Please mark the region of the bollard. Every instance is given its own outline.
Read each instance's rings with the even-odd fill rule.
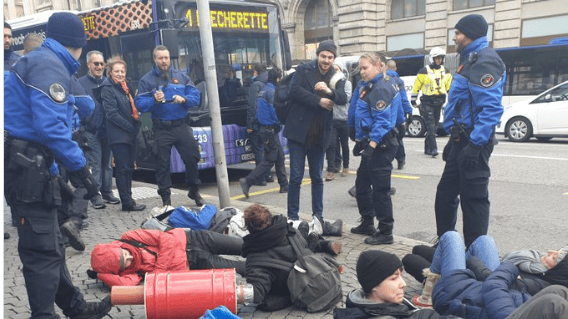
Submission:
[[[123,304],[145,304],[146,318],[153,319],[199,318],[209,309],[213,309],[221,305],[226,306],[232,313],[237,314],[236,281],[235,269],[211,269],[209,270],[193,270],[186,272],[160,273],[147,273],[143,289],[136,287],[114,286],[111,291],[111,300],[114,305]]]

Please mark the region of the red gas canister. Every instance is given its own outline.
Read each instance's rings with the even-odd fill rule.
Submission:
[[[225,306],[233,313],[237,314],[236,281],[235,269],[211,269],[209,270],[193,270],[186,272],[164,273],[147,273],[143,290],[132,287],[124,287],[116,286],[112,288],[111,299],[113,304],[140,304],[140,300],[144,300],[147,319],[165,319],[198,318],[204,314],[206,310],[215,308],[221,305]],[[139,297],[143,292],[143,298]]]

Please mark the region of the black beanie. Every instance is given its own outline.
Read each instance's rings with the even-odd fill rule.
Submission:
[[[83,22],[77,15],[67,12],[59,12],[51,15],[48,21],[46,35],[47,38],[51,38],[55,40],[65,47],[78,48],[83,48],[86,44],[86,36]]]
[[[316,55],[320,55],[318,54],[322,51],[327,51],[332,52],[335,58],[337,56],[336,51],[337,53],[337,48],[334,43],[333,40],[323,40],[319,45],[316,51]]]
[[[369,250],[361,253],[357,261],[356,270],[357,278],[365,293],[370,293],[372,289],[388,277],[392,275],[398,269],[402,267],[402,262],[396,255],[378,250]]]
[[[470,14],[460,19],[455,26],[455,28],[471,39],[474,40],[487,35],[488,25],[485,19],[482,15],[476,14]]]

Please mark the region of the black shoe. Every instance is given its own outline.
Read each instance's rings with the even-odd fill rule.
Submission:
[[[342,250],[342,244],[338,242],[332,241],[324,240],[320,242],[320,245],[322,252],[327,253],[333,256],[337,256]]]
[[[342,236],[342,232],[343,222],[341,219],[337,219],[332,225],[329,221],[325,221],[324,231],[323,235],[326,236]]]
[[[298,225],[298,230],[302,236],[304,238],[308,238],[309,230],[309,225],[307,222],[303,221]]]
[[[6,232],[4,232],[4,238],[5,240],[10,238],[10,234]]]
[[[73,316],[69,316],[70,319],[98,319],[102,318],[108,314],[112,307],[111,301],[111,297],[107,295],[102,301],[98,302],[87,302],[84,307],[82,311],[78,314]]]
[[[356,186],[354,186],[348,190],[348,194],[353,197],[356,197]]]
[[[141,211],[145,209],[146,207],[146,205],[142,204],[136,204],[135,202],[130,206],[124,206],[122,207],[122,211]]]
[[[318,235],[315,233],[310,233],[307,237],[306,242],[307,240],[308,247],[312,252],[316,252],[319,242],[319,235]]]
[[[111,195],[102,197],[104,202],[111,204],[118,204],[120,203],[120,199],[116,197],[111,194]]]
[[[96,196],[90,199],[90,201],[94,208],[97,209],[104,209],[106,206],[103,201],[102,197],[99,195]]]
[[[432,155],[432,152],[429,150],[425,150],[424,153],[426,155]]]
[[[286,186],[280,186],[279,194],[280,193],[288,193],[288,185],[284,185]]]
[[[163,206],[171,206],[171,199],[168,195],[168,197],[162,197],[162,200]]]
[[[378,232],[373,235],[373,236],[366,238],[364,242],[367,244],[374,245],[376,245],[393,244],[394,242],[392,234],[390,235],[383,234],[379,232]]]
[[[259,186],[267,186],[267,182],[265,180],[258,182],[254,183],[254,185]]]
[[[250,186],[247,181],[246,178],[242,178],[238,180],[241,187],[243,193],[247,199],[249,198],[249,194]]]
[[[206,203],[204,199],[202,197],[197,189],[191,189],[188,193],[188,197],[193,200],[194,200],[197,206],[202,206]]]
[[[351,233],[358,234],[366,235],[373,236],[376,230],[374,226],[374,222],[373,219],[362,219],[360,225],[356,227],[351,228]]]
[[[266,179],[267,184],[268,183],[273,183],[275,180],[272,174]]]
[[[396,194],[396,188],[392,187],[391,188],[389,192],[390,196],[392,196]]]
[[[398,170],[402,170],[403,169],[405,165],[405,161],[403,160],[404,161],[399,161],[398,164]]]
[[[438,153],[437,149],[433,149],[435,150],[432,150],[431,155],[432,157],[436,157],[439,153]]]
[[[84,251],[85,249],[85,245],[81,237],[80,232],[72,221],[67,221],[60,227],[61,231],[68,237],[69,241],[69,243],[75,250],[80,251]]]

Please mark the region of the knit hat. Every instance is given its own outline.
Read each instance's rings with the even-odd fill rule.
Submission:
[[[103,273],[117,274],[124,269],[125,265],[125,261],[122,255],[121,248],[111,244],[97,244],[91,253],[91,267],[93,271]]]
[[[370,293],[372,289],[388,277],[392,275],[396,270],[402,267],[402,262],[396,255],[378,250],[369,250],[361,253],[357,261],[356,270],[357,278],[365,293]]]
[[[68,12],[59,12],[51,15],[48,21],[46,35],[47,38],[51,38],[55,40],[65,47],[78,48],[83,48],[86,44],[86,38],[83,21],[76,15]]]
[[[334,57],[337,55],[337,48],[333,41],[334,40],[323,40],[319,45],[316,51],[316,55],[320,55],[318,54],[322,51],[328,51],[332,53],[333,53]]]
[[[470,14],[460,19],[455,26],[455,28],[471,39],[474,40],[487,35],[488,25],[485,19],[482,15],[476,14]]]

